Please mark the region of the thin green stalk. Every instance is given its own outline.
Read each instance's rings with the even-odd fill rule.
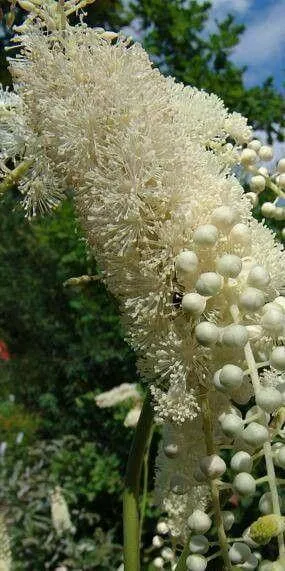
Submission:
[[[18,165],[15,169],[9,172],[9,173],[0,184],[0,195],[5,193],[6,192],[16,184],[28,170],[33,162],[30,160],[26,160],[28,161],[24,161]]]
[[[145,513],[147,501],[148,483],[148,479],[149,467],[148,465],[150,448],[154,430],[154,427],[152,426],[146,446],[146,450],[144,455],[143,466],[143,490],[141,502],[140,515],[140,541],[141,543]]]
[[[140,524],[139,501],[139,492],[142,468],[145,452],[151,433],[153,421],[153,411],[151,405],[149,392],[145,399],[134,437],[129,456],[126,470],[125,485],[125,490],[123,496],[123,516],[124,538],[124,567],[125,571],[140,571],[140,566],[139,550],[140,548]]]
[[[189,545],[189,540],[188,540],[185,545],[183,550],[178,561],[175,571],[186,571],[186,560],[190,552]]]

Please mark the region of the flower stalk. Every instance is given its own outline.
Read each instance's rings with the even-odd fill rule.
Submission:
[[[147,392],[129,455],[126,471],[125,484],[125,490],[123,496],[123,516],[124,538],[124,565],[125,571],[140,571],[140,566],[139,550],[140,548],[140,517],[139,494],[142,468],[147,446],[149,442],[153,424],[153,411],[151,405],[150,396]]]

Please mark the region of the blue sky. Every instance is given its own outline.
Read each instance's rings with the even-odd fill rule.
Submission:
[[[241,42],[234,51],[232,57],[233,61],[239,65],[247,65],[248,69],[245,76],[247,86],[259,84],[270,75],[274,77],[276,86],[284,93],[285,73],[285,0],[212,0],[212,9],[210,27],[212,27],[215,19],[223,19],[230,12],[234,15],[237,21],[245,24],[246,29],[241,38]]]

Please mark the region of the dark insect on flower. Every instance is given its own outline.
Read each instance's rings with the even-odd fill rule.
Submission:
[[[181,305],[183,295],[182,294],[178,292],[174,292],[173,295],[172,300],[172,304],[173,302],[174,307],[178,309]]]

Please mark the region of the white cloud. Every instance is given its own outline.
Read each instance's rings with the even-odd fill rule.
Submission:
[[[285,45],[285,33],[284,29],[285,13],[285,5],[284,0],[282,0],[271,5],[266,9],[261,10],[253,20],[247,27],[241,39],[240,43],[235,50],[232,59],[239,64],[247,64],[250,66],[268,64],[275,58],[280,58],[280,64],[283,56]],[[270,67],[267,71],[267,75],[270,75]]]

